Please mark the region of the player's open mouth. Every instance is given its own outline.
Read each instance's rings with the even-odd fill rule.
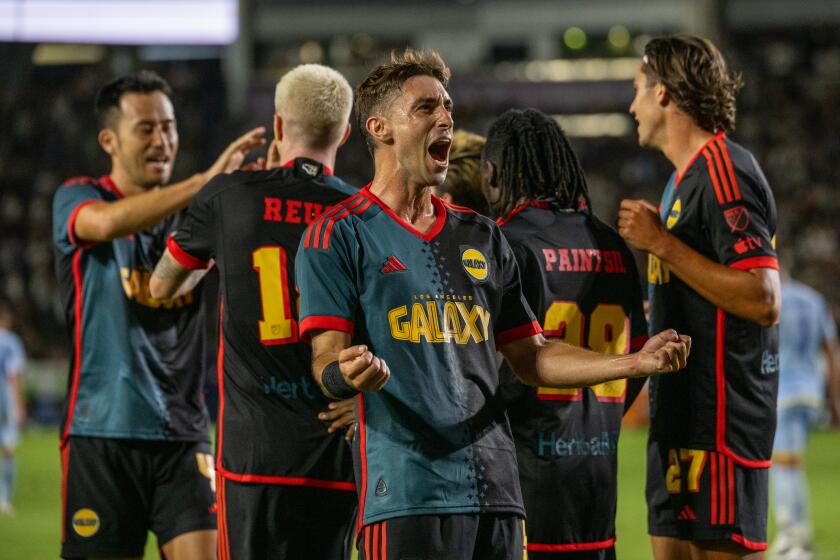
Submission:
[[[146,163],[153,166],[158,167],[162,167],[168,165],[170,162],[170,158],[166,156],[161,155],[159,156],[150,156],[146,158]]]
[[[427,150],[430,156],[435,163],[441,166],[448,166],[449,151],[451,144],[451,138],[445,137],[434,141]]]

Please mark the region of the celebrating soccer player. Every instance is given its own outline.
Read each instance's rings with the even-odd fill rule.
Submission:
[[[357,120],[374,158],[375,173],[372,183],[312,224],[303,239],[295,265],[301,296],[300,337],[312,340],[314,374],[325,391],[337,399],[357,395],[358,429],[353,444],[359,494],[359,550],[361,559],[440,558],[512,559],[524,556],[523,507],[516,466],[515,449],[503,404],[498,399],[497,347],[521,379],[534,386],[573,387],[680,369],[686,362],[689,340],[670,330],[653,337],[639,353],[628,356],[607,356],[546,339],[522,294],[517,266],[511,250],[494,221],[464,209],[449,207],[431,193],[446,177],[452,130],[452,102],[446,90],[450,72],[438,54],[408,51],[373,69],[356,91]]]
[[[178,149],[178,133],[168,84],[154,73],[142,72],[107,83],[97,95],[96,110],[101,128],[98,142],[111,159],[111,173],[101,178],[79,177],[66,181],[55,193],[53,204],[53,241],[56,253],[56,265],[73,349],[61,438],[63,481],[62,557],[141,557],[149,529],[155,533],[165,556],[170,559],[215,559],[216,531],[208,419],[201,393],[205,372],[202,366],[204,317],[200,294],[189,290],[175,299],[157,300],[149,292],[150,273],[164,249],[166,236],[175,226],[181,211],[212,176],[239,167],[248,150],[263,143],[263,128],[254,129],[230,144],[209,170],[174,185],[160,188],[168,182]]]
[[[585,175],[563,131],[554,120],[534,109],[507,111],[490,126],[482,166],[485,192],[500,218],[497,222],[510,243],[522,276],[522,294],[541,320],[546,337],[603,352],[620,355],[640,349],[648,338],[638,273],[631,252],[618,234],[592,214]],[[615,521],[617,490],[617,445],[623,412],[638,394],[645,379],[621,380],[583,388],[563,389],[525,387],[503,369],[509,380],[503,387],[517,451],[517,460],[526,512],[529,558],[541,560],[614,560]]]
[[[151,290],[156,297],[173,297],[194,269],[206,269],[213,260],[221,272],[221,327],[219,345],[219,379],[221,398],[217,444],[219,558],[341,559],[357,501],[353,481],[351,455],[341,428],[354,422],[352,401],[331,404],[311,378],[311,349],[299,341],[294,266],[299,242],[306,228],[330,208],[357,191],[332,174],[337,150],[348,138],[353,91],[343,76],[329,68],[315,64],[300,66],[286,74],[276,86],[274,127],[277,168],[221,175],[209,184],[190,206],[184,222],[169,239],[168,248],[152,275]],[[330,429],[319,419],[319,415],[332,422]]]
[[[687,35],[660,37],[649,42],[634,81],[635,97],[629,109],[637,122],[640,145],[661,151],[676,168],[664,190],[659,209],[644,200],[623,200],[618,219],[619,232],[631,246],[649,252],[648,275],[651,297],[650,321],[652,330],[674,328],[692,335],[695,351],[684,373],[651,380],[651,423],[648,460],[649,529],[656,559],[741,558],[766,548],[768,477],[774,432],[778,368],[779,273],[775,251],[776,205],[765,178],[752,155],[725,135],[735,127],[735,96],[742,81],[729,70],[720,52],[709,40]]]

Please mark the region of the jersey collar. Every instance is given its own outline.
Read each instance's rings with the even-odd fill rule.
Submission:
[[[113,181],[109,174],[104,176],[100,177],[99,182],[105,189],[114,194],[121,199],[125,196]]]
[[[544,200],[535,200],[526,201],[513,208],[506,216],[498,218],[496,221],[497,225],[502,226],[519,213],[529,207],[535,207],[543,209],[551,209],[550,203]]]
[[[311,159],[307,158],[299,157],[300,158],[295,158],[286,162],[279,167],[284,168],[292,168],[301,163],[314,163],[320,165],[323,169],[323,174],[329,176],[334,175],[333,170],[327,166],[321,163]]]
[[[726,137],[724,131],[719,131],[707,140],[697,151],[681,171],[677,171],[674,189],[676,189],[684,176],[690,169],[702,152],[706,149],[709,144],[718,139],[723,139]]]
[[[370,191],[371,182],[361,189],[361,194],[371,200],[396,222],[405,229],[414,235],[428,242],[435,238],[443,229],[446,219],[447,211],[445,205],[438,197],[433,194],[431,196],[431,201],[434,207],[435,215],[435,223],[431,229],[426,233],[422,233],[400,217],[386,204]]]

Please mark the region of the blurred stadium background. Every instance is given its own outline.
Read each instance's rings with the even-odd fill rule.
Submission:
[[[590,182],[596,212],[612,221],[621,197],[658,198],[671,169],[661,154],[640,150],[627,108],[632,98],[631,80],[644,44],[652,35],[686,30],[712,37],[747,83],[738,100],[738,127],[732,137],[755,153],[774,191],[779,209],[779,241],[784,265],[795,276],[826,294],[840,313],[840,267],[837,262],[840,170],[840,0],[479,0],[329,1],[241,0],[0,0],[0,233],[0,294],[11,301],[30,357],[27,380],[30,426],[56,424],[65,387],[67,343],[52,264],[50,205],[53,192],[67,176],[105,174],[108,162],[97,143],[92,109],[94,93],[108,78],[141,68],[155,69],[173,84],[181,145],[173,181],[207,167],[229,140],[254,124],[271,125],[274,83],[288,68],[303,62],[327,63],[344,73],[353,85],[388,51],[408,46],[437,49],[452,67],[456,126],[483,134],[494,117],[509,107],[533,106],[557,117],[572,138]],[[58,543],[48,541],[45,553],[11,553],[3,543],[13,531],[26,542],[57,533],[57,486],[58,454],[34,449],[55,434],[33,428],[21,451],[21,484],[17,498],[22,518],[31,500],[55,500],[38,523],[50,527],[38,535],[0,518],[0,558],[54,558]],[[816,502],[834,496],[823,510],[815,503],[820,558],[840,557],[840,536],[819,527],[838,526],[840,439],[827,433],[818,440],[828,467],[815,476]],[[338,155],[337,172],[356,186],[367,182],[372,170],[362,139],[356,133]],[[641,501],[630,517],[639,536],[619,535],[622,558],[648,558]],[[641,435],[632,435],[626,455],[641,453]],[[212,404],[215,390],[211,374],[207,400]],[[36,473],[52,473],[53,478],[30,479]],[[643,484],[641,472],[626,484]]]

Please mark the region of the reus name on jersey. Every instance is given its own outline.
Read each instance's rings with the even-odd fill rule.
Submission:
[[[775,415],[778,382],[778,326],[765,328],[753,322],[734,316],[711,304],[670,271],[667,265],[651,254],[648,265],[651,332],[671,328],[692,337],[692,354],[684,371],[651,379],[651,438],[674,447],[713,450],[727,456],[743,467],[769,468],[776,422]],[[775,251],[776,207],[771,190],[755,159],[749,152],[720,133],[712,137],[699,151],[681,176],[675,173],[666,186],[660,208],[662,221],[670,233],[710,260],[741,270],[779,267]]]
[[[366,188],[309,228],[297,257],[297,277],[301,292],[301,332],[304,337],[315,328],[348,332],[388,363],[392,376],[381,391],[358,396],[359,429],[354,444],[360,503],[360,525],[407,515],[505,512],[524,515],[516,470],[515,450],[504,407],[498,400],[497,346],[541,331],[521,293],[519,275],[512,252],[494,222],[467,210],[449,206],[432,196],[437,222],[427,234],[416,231]]]
[[[327,424],[316,418],[329,404],[311,375],[311,349],[299,340],[297,301],[295,283],[295,259],[299,242],[306,228],[331,208],[356,191],[315,161],[300,157],[282,168],[220,175],[203,188],[189,208],[186,220],[168,240],[170,254],[186,268],[205,268],[212,258],[220,272],[221,331],[219,337],[219,381],[221,397],[217,443],[217,472],[232,481],[311,486],[353,491],[351,453],[341,433],[327,433]]]
[[[516,444],[519,469],[527,515],[528,549],[535,552],[556,552],[608,548],[616,542],[614,525],[617,489],[617,445],[627,392],[627,379],[576,389],[535,388],[522,385],[503,367],[505,397]],[[623,354],[640,349],[647,338],[641,287],[633,256],[617,233],[587,212],[560,209],[551,200],[532,200],[522,204],[498,221],[516,256],[523,278],[523,294],[542,323],[545,336],[600,352]]]

